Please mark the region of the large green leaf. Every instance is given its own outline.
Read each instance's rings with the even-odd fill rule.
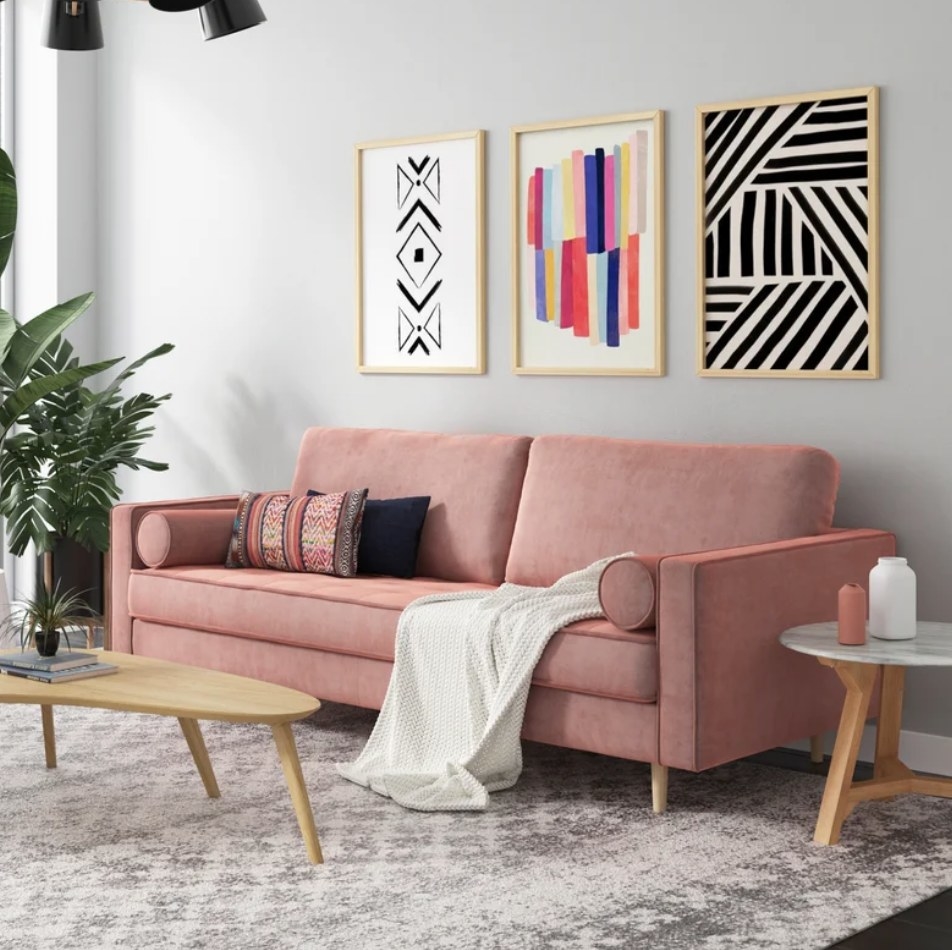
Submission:
[[[81,366],[30,381],[8,395],[0,406],[0,439],[2,439],[21,414],[39,400],[58,389],[76,384],[91,376],[103,371],[116,364],[121,359],[112,359],[92,364]]]
[[[17,323],[13,316],[0,308],[0,365],[5,359],[14,336],[17,330]]]
[[[142,357],[129,364],[116,378],[113,384],[110,388],[117,388],[147,362],[156,357],[167,354],[175,348],[173,344],[169,343],[165,343],[150,351]]]
[[[14,386],[20,386],[25,380],[33,366],[55,339],[89,307],[96,296],[92,293],[87,293],[54,307],[18,328],[12,339],[3,367]],[[108,365],[112,365],[119,360],[114,360]]]
[[[0,149],[0,275],[5,270],[11,251],[15,232],[17,217],[17,192],[14,168],[6,152]]]
[[[45,375],[65,370],[79,363],[78,357],[74,356],[73,348],[65,337],[61,336],[54,340],[34,364],[31,372],[34,376],[38,374]]]

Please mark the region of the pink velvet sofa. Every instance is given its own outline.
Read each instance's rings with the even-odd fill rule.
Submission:
[[[839,586],[864,579],[879,557],[895,553],[895,538],[885,531],[831,527],[839,475],[837,461],[820,449],[794,446],[684,444],[572,436],[449,435],[405,431],[314,428],[305,432],[291,486],[293,494],[369,487],[371,497],[432,496],[421,540],[416,578],[338,577],[224,567],[229,521],[213,512],[236,509],[237,495],[120,505],[113,509],[109,630],[113,649],[238,673],[287,685],[327,700],[379,709],[388,686],[398,615],[412,599],[436,591],[491,588],[504,581],[543,586],[602,557],[630,551],[659,556],[656,629],[626,632],[602,618],[573,624],[553,636],[536,669],[524,724],[524,738],[651,763],[655,810],[665,806],[668,767],[697,771],[828,730],[836,726],[844,694],[834,675],[811,659],[780,647],[777,636],[786,627],[834,618]],[[140,523],[152,511],[194,512],[177,520],[163,567],[146,568],[136,544]]]

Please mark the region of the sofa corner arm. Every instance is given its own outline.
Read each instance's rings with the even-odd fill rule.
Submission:
[[[126,503],[113,506],[110,519],[110,548],[107,561],[107,580],[108,586],[106,599],[105,640],[108,649],[132,653],[132,626],[128,608],[128,584],[131,571],[145,566],[139,558],[136,548],[136,536],[140,521],[150,512],[164,509],[179,510],[202,509],[237,509],[239,495],[222,495],[140,503]]]
[[[666,557],[661,563],[659,578],[658,642],[659,650],[659,745],[663,764],[697,771],[830,729],[836,725],[842,703],[842,690],[835,677],[809,657],[786,650],[778,641],[785,628],[832,619],[837,615],[837,590],[848,581],[867,585],[868,573],[880,557],[895,554],[895,535],[871,529],[849,529],[780,542]]]

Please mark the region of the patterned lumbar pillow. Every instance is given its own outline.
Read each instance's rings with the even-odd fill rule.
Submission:
[[[240,498],[225,567],[236,568],[256,567],[290,571],[330,574],[345,577],[355,576],[362,518],[368,489],[315,496],[291,496],[286,493],[243,492]]]

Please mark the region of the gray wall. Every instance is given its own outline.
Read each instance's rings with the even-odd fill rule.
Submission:
[[[136,355],[167,338],[179,348],[140,380],[175,392],[151,447],[173,470],[129,480],[128,499],[287,485],[300,431],[308,424],[378,425],[460,431],[564,432],[710,441],[803,442],[828,448],[844,465],[838,523],[892,528],[920,578],[920,616],[952,620],[952,428],[949,424],[952,317],[948,305],[952,70],[947,63],[952,7],[948,0],[716,0],[437,0],[317,2],[313,0],[266,0],[268,25],[203,45],[194,15],[163,15],[142,4],[103,4],[108,43],[100,64],[101,346],[104,354]],[[701,102],[876,84],[882,87],[883,379],[876,381],[722,380],[695,376],[694,106]],[[517,378],[510,371],[510,282],[509,125],[654,108],[667,110],[668,375],[661,379]],[[356,141],[469,129],[487,129],[489,367],[485,377],[362,377],[354,371],[353,146]],[[952,736],[948,677],[939,672],[911,679],[907,728]]]

